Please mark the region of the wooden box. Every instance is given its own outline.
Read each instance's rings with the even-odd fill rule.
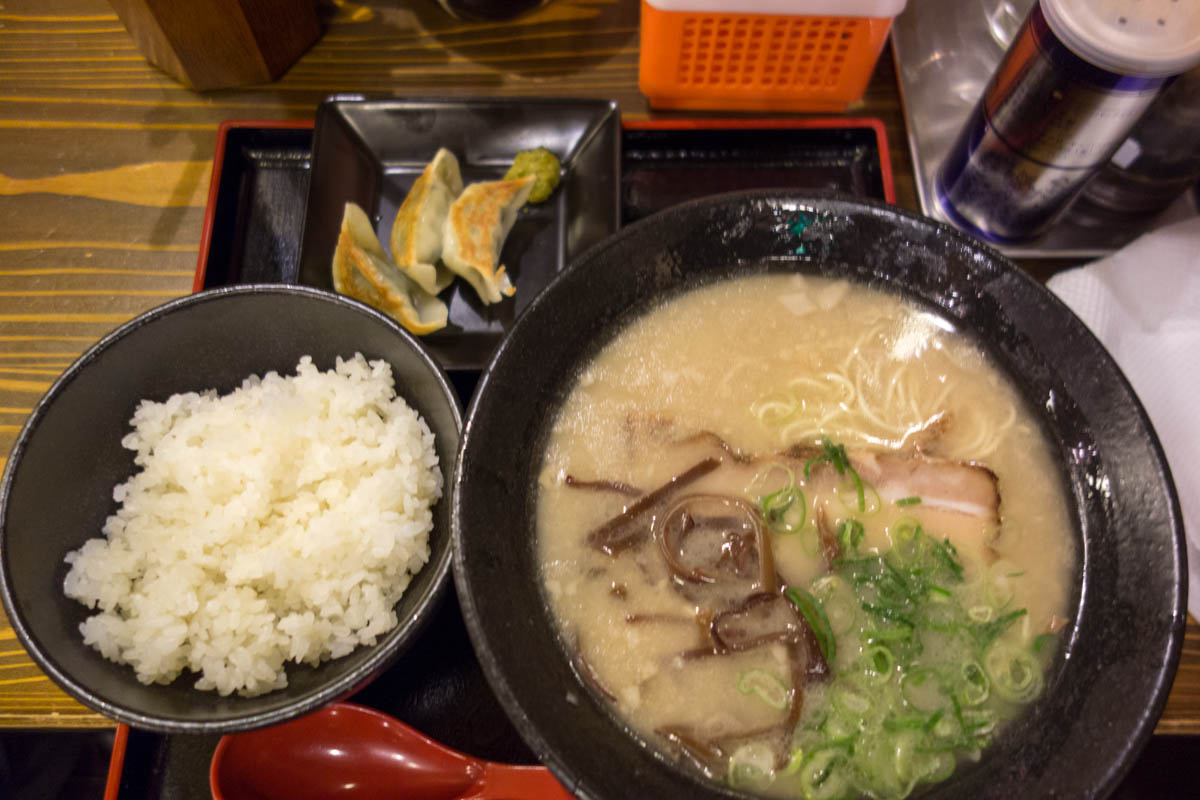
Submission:
[[[112,6],[134,39],[138,48],[149,61],[188,87],[202,90],[272,82],[278,78],[321,34],[314,0],[109,0]]]

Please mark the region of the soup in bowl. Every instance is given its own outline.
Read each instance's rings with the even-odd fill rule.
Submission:
[[[484,375],[471,410],[457,482],[455,574],[469,630],[492,686],[530,746],[580,797],[671,796],[897,797],[909,796],[1101,795],[1113,786],[1152,729],[1170,683],[1182,634],[1181,557],[1177,507],[1159,447],[1136,399],[1102,348],[1052,296],[998,255],[936,224],[882,205],[753,192],[690,203],[632,227],[581,259],[531,306]]]

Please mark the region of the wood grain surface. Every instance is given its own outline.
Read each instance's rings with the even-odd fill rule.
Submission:
[[[199,89],[235,87],[270,82],[279,77],[320,36],[321,30],[312,0],[153,0],[108,0],[146,59],[188,87]]]
[[[65,367],[101,336],[144,310],[190,291],[199,246],[217,128],[226,119],[312,119],[317,103],[329,94],[353,92],[384,96],[573,96],[617,99],[625,119],[673,116],[651,111],[637,88],[638,10],[636,0],[559,0],[510,23],[472,24],[451,19],[431,0],[358,3],[341,0],[319,2],[324,35],[281,79],[267,85],[202,93],[186,89],[148,63],[105,0],[0,0],[0,453],[7,454],[32,407]],[[112,721],[75,703],[34,667],[5,618],[0,614],[0,728],[88,728],[112,726]],[[890,52],[886,50],[865,97],[847,114],[881,118],[887,131],[899,206],[918,208],[901,107]],[[1200,627],[1189,617],[1182,665],[1157,732],[1200,735]],[[1030,265],[1035,274],[1054,268]]]

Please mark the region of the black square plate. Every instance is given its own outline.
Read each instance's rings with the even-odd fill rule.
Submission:
[[[466,283],[458,279],[441,296],[449,307],[448,327],[423,338],[435,357],[447,368],[480,368],[518,315],[548,282],[578,254],[615,231],[620,223],[620,118],[614,101],[558,99],[369,100],[359,96],[335,96],[319,105],[315,125],[312,168],[297,277],[299,283],[331,290],[330,266],[346,202],[355,202],[368,213],[385,248],[396,212],[414,181],[441,146],[451,150],[460,161],[464,182],[501,178],[518,151],[543,146],[558,155],[563,165],[563,183],[545,204],[525,206],[505,243],[501,259],[517,289],[513,298],[485,306]]]
[[[851,195],[894,202],[894,192],[883,124],[871,118],[812,119],[797,120],[653,120],[625,122],[622,140],[622,222],[627,224],[684,201],[720,193],[750,189],[778,189],[840,192]]]

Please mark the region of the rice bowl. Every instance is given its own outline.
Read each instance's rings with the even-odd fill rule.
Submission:
[[[147,311],[104,337],[69,367],[38,402],[17,437],[0,482],[0,598],[17,639],[42,673],[78,702],[103,715],[141,729],[166,733],[216,734],[278,724],[355,693],[379,677],[410,648],[436,616],[447,586],[451,551],[450,506],[445,495],[433,505],[429,560],[414,576],[392,609],[399,623],[371,645],[361,645],[341,658],[287,665],[287,687],[251,696],[195,690],[197,675],[185,673],[169,684],[140,682],[131,666],[109,660],[85,642],[78,628],[95,612],[62,591],[70,567],[64,557],[99,535],[117,507],[112,491],[138,470],[134,452],[121,445],[140,401],[211,388],[222,395],[239,388],[248,375],[292,374],[305,354],[320,371],[335,368],[337,358],[360,353],[369,361],[383,360],[390,365],[399,393],[431,430],[444,492],[451,493],[450,478],[462,434],[461,404],[449,378],[420,342],[387,317],[355,301],[309,287],[260,284],[211,290],[179,298]]]
[[[229,395],[190,392],[139,404],[122,446],[134,451],[139,471],[113,490],[119,508],[105,523],[103,534],[67,555],[66,594],[99,611],[80,626],[85,642],[110,659],[132,665],[142,683],[171,683],[185,668],[199,674],[195,688],[251,696],[287,686],[285,661],[318,664],[374,642],[398,623],[393,607],[412,577],[430,558],[431,507],[442,494],[442,478],[429,426],[394,391],[390,365],[356,355],[321,373],[305,355],[292,376],[251,376]]]

